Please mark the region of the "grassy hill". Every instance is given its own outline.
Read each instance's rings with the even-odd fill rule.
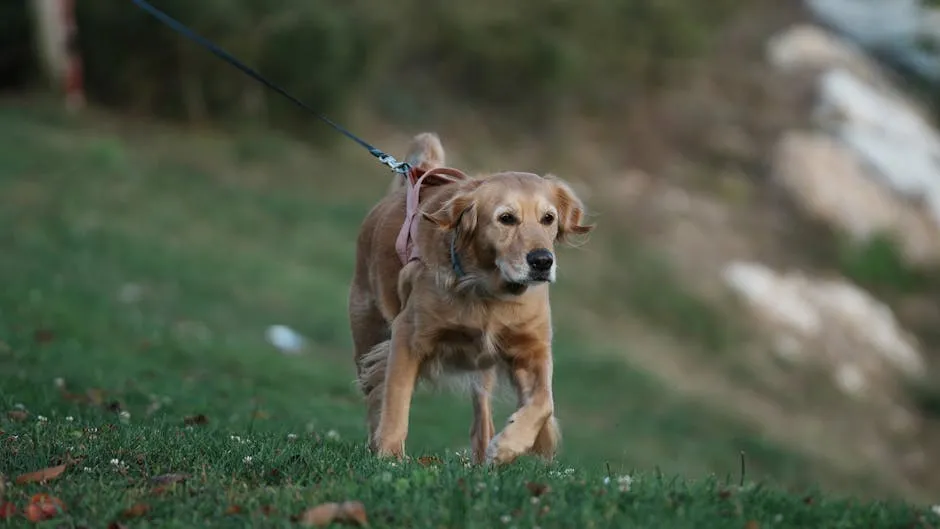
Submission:
[[[502,470],[467,467],[459,452],[468,444],[470,398],[421,391],[413,408],[408,452],[419,460],[397,465],[372,459],[364,449],[364,411],[355,388],[345,307],[356,229],[367,210],[384,191],[389,174],[361,152],[346,147],[319,153],[270,133],[199,134],[96,115],[74,120],[34,102],[0,102],[0,374],[0,472],[10,481],[22,473],[66,463],[65,473],[49,483],[6,486],[5,500],[22,508],[32,494],[45,491],[63,500],[70,526],[103,527],[137,503],[150,509],[121,523],[164,527],[286,525],[305,508],[325,501],[361,500],[374,527],[904,527],[940,523],[929,511],[900,504],[858,503],[818,494],[816,485],[834,493],[892,497],[892,491],[875,476],[848,472],[827,461],[773,442],[758,429],[669,387],[630,363],[630,347],[597,331],[617,326],[615,315],[583,325],[581,309],[627,295],[595,286],[585,295],[590,260],[563,253],[579,266],[563,266],[553,300],[556,323],[556,404],[565,439],[559,461],[550,467],[529,460]],[[266,326],[286,323],[309,338],[312,346],[302,355],[283,355],[263,340]],[[696,319],[695,305],[661,281],[666,296]],[[593,255],[604,256],[617,228],[602,226]],[[153,483],[151,477],[180,472],[189,478],[174,484]],[[746,457],[745,487],[738,488],[741,451]],[[497,406],[499,423],[510,410],[507,398]],[[26,520],[14,516],[5,523],[19,526]],[[397,153],[403,146],[381,144]]]

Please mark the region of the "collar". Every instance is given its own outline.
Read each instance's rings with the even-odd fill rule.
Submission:
[[[451,236],[450,251],[450,258],[453,271],[458,279],[462,278],[466,274],[462,266],[459,255],[457,252],[457,245],[459,224],[453,231]]]

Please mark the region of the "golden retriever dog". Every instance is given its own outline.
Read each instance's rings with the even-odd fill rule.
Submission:
[[[571,235],[588,233],[594,226],[583,224],[584,207],[569,185],[556,177],[520,172],[504,172],[470,177],[444,166],[445,153],[436,134],[425,133],[415,136],[406,159],[414,173],[397,179],[364,219],[358,236],[355,268],[348,305],[358,383],[366,398],[370,448],[380,456],[404,457],[412,394],[419,381],[454,375],[471,379],[473,412],[470,439],[475,463],[507,463],[528,452],[552,460],[560,439],[552,392],[552,329],[548,286],[556,280],[555,243],[567,241]],[[507,375],[518,397],[518,407],[499,434],[495,434],[490,399],[498,374]]]

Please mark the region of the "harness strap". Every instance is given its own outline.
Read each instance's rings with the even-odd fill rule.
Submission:
[[[420,258],[420,252],[416,243],[417,237],[417,229],[420,218],[418,213],[420,202],[420,192],[423,187],[443,185],[462,181],[468,179],[467,175],[458,169],[443,167],[433,168],[422,174],[420,169],[411,167],[405,179],[405,183],[407,187],[406,196],[406,207],[404,221],[396,241],[396,250],[403,265]]]

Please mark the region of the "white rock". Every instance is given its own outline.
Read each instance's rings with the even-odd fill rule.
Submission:
[[[845,68],[867,81],[887,85],[877,64],[860,48],[853,43],[813,25],[807,24],[800,24],[781,32],[770,39],[767,44],[767,60],[773,66],[783,72],[813,70],[823,71],[835,67]]]
[[[880,92],[844,69],[832,69],[820,77],[820,98],[817,114],[823,126],[837,137],[874,169],[873,174],[895,191],[907,197],[924,199],[937,225],[940,226],[940,135],[922,114],[900,100]]]
[[[783,136],[776,146],[772,161],[772,174],[776,182],[789,193],[807,214],[835,227],[856,240],[863,241],[879,233],[890,233],[899,244],[900,249],[907,260],[918,264],[940,263],[940,227],[922,207],[907,200],[873,178],[867,167],[851,149],[823,133],[788,132]]]
[[[300,334],[288,327],[283,325],[271,325],[266,332],[267,341],[286,354],[296,354],[302,351],[305,346],[306,341],[304,337]]]
[[[934,82],[940,82],[940,53],[928,46],[923,46],[923,41],[940,43],[940,11],[935,7],[929,7],[924,0],[806,0],[807,5],[816,17],[859,42],[868,49],[886,55]]]
[[[857,397],[870,387],[873,379],[882,379],[891,373],[916,379],[925,375],[925,361],[917,349],[913,338],[900,327],[889,307],[854,285],[842,279],[812,279],[798,272],[780,274],[761,264],[748,262],[730,262],[724,270],[724,281],[746,301],[760,321],[771,326],[775,335],[801,340],[803,347],[788,343],[785,347],[791,351],[802,349],[804,358],[808,351],[813,351],[817,361],[828,367],[840,389]]]

